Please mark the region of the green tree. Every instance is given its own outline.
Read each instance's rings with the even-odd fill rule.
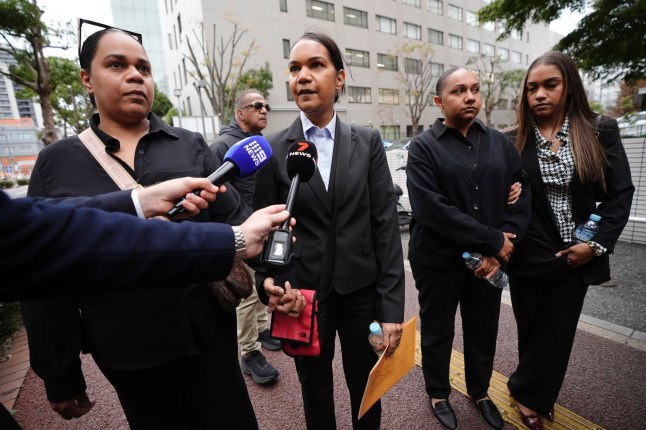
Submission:
[[[55,124],[51,96],[53,89],[51,82],[50,64],[44,53],[44,48],[49,46],[49,38],[56,30],[50,28],[43,23],[41,10],[39,8],[36,0],[0,0],[0,36],[4,42],[0,46],[0,50],[11,54],[18,64],[10,66],[8,71],[0,71],[0,73],[16,83],[33,90],[37,96],[42,110],[44,125],[44,134],[43,141],[46,145],[58,139]]]
[[[89,118],[95,111],[95,107],[92,105],[88,94],[80,79],[80,67],[75,60],[50,56],[49,61],[51,66],[52,82],[53,89],[52,96],[52,105],[54,110],[61,121],[66,131],[68,124],[72,129],[73,134],[77,134],[89,127]]]
[[[172,104],[166,95],[162,92],[158,90],[157,84],[155,84],[154,91],[154,99],[153,104],[151,109],[159,118],[164,118],[169,111],[169,110],[173,108]]]
[[[486,125],[490,127],[494,126],[491,117],[493,111],[502,104],[503,100],[516,100],[518,97],[521,83],[523,79],[525,71],[522,69],[504,70],[504,61],[499,57],[488,56],[483,53],[478,56],[472,57],[467,61],[467,65],[471,66],[479,74],[480,88],[480,92],[485,118]]]
[[[397,72],[397,76],[404,94],[404,104],[407,110],[406,114],[411,120],[413,137],[419,133],[419,122],[424,111],[429,104],[433,96],[431,89],[432,82],[440,76],[434,76],[431,64],[433,56],[433,51],[431,45],[427,43],[408,43],[401,46],[398,50],[398,54],[402,56],[404,60],[404,69]]]
[[[646,78],[646,43],[644,43],[644,22],[646,22],[646,2],[642,0],[597,0],[592,5],[592,11],[581,20],[575,30],[566,36],[556,45],[555,49],[565,52],[573,57],[581,69],[589,72],[593,78],[600,79],[610,82],[622,77],[629,82]],[[557,19],[567,9],[578,12],[584,12],[588,4],[588,0],[537,0],[526,2],[515,0],[494,0],[479,10],[479,19],[484,22],[505,21],[504,29],[498,38],[502,40],[509,36],[512,31],[522,31],[528,22],[547,24]]]
[[[265,62],[264,66],[259,68],[252,68],[240,75],[238,86],[238,93],[246,89],[255,89],[266,98],[269,97],[270,90],[273,89],[273,77],[268,62]]]

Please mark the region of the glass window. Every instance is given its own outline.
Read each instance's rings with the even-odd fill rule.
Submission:
[[[498,54],[501,59],[507,61],[505,60],[509,60],[509,50],[506,48],[499,47],[498,50]]]
[[[290,88],[289,83],[290,82],[287,82],[285,83],[286,87],[287,100],[290,101],[294,101],[293,95]]]
[[[417,40],[421,40],[421,26],[409,23],[404,22],[404,37]]]
[[[438,77],[442,75],[444,72],[444,65],[440,63],[436,63],[432,62],[430,64],[432,77],[433,76]]]
[[[381,125],[380,128],[380,134],[382,139],[387,140],[393,140],[400,139],[400,130],[399,125]]]
[[[522,40],[522,31],[514,30],[511,33],[511,37],[514,39],[518,40]]]
[[[347,63],[351,66],[366,67],[370,68],[370,59],[369,52],[365,51],[351,49],[347,48],[345,51],[345,58]]]
[[[522,55],[520,52],[516,51],[512,51],[511,56],[511,61],[518,64],[522,63]]]
[[[350,25],[364,28],[368,28],[368,17],[367,12],[355,9],[344,7],[344,22],[346,25]]]
[[[482,24],[482,28],[483,28],[486,30],[493,32],[495,31],[495,23],[490,21],[491,22],[486,22]]]
[[[290,53],[290,47],[291,49],[290,40],[288,39],[282,39],[283,55],[285,59],[289,59]]]
[[[280,3],[280,11],[283,12],[288,12],[287,4],[287,0],[280,0],[279,5]]]
[[[392,34],[397,34],[396,20],[389,18],[377,15],[376,18],[377,27],[377,31]]]
[[[334,21],[334,4],[325,2],[318,0],[306,0],[306,10],[307,16],[311,17],[330,21]]]
[[[413,6],[419,8],[421,8],[421,0],[403,0],[402,3],[406,5]]]
[[[441,0],[428,0],[427,6],[427,10],[430,12],[441,15],[443,14],[443,1]]]
[[[372,103],[371,96],[371,87],[364,87],[348,86],[348,93],[349,103],[363,103],[368,104]]]
[[[460,21],[463,21],[463,9],[460,7],[455,5],[449,4],[448,12],[448,16],[453,19]]]
[[[471,39],[467,39],[467,51],[473,53],[480,53],[480,42],[476,40]]]
[[[379,104],[399,104],[399,91],[395,89],[391,89],[379,88]]]
[[[397,56],[385,54],[378,54],[378,62],[377,67],[384,70],[397,71],[398,69],[398,60]]]
[[[478,20],[477,13],[472,11],[467,11],[466,14],[466,23],[469,25],[477,27],[479,24],[478,25]]]
[[[449,41],[448,46],[452,48],[459,49],[463,49],[463,39],[462,37],[457,35],[449,34]]]
[[[428,38],[430,43],[439,45],[443,45],[443,32],[438,30],[436,30],[429,28],[428,31]]]
[[[492,57],[495,56],[495,46],[492,44],[484,43],[483,46],[483,53],[488,56]]]
[[[421,74],[422,72],[422,61],[417,59],[405,58],[405,71],[406,73],[415,74]]]

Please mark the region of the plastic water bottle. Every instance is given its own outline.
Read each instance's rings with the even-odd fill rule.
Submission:
[[[372,322],[370,325],[370,333],[368,337],[368,341],[372,346],[376,353],[380,356],[382,355],[385,349],[383,343],[383,335],[381,327],[378,322]]]
[[[598,214],[591,214],[587,222],[581,224],[575,229],[574,236],[574,243],[587,243],[592,239],[599,229],[599,222],[601,218]]]
[[[499,288],[503,288],[509,284],[508,276],[503,270],[499,268],[490,278],[484,278],[495,287]],[[474,253],[464,252],[462,255],[465,261],[465,263],[470,269],[475,270],[481,265],[483,260],[483,256],[478,253]]]

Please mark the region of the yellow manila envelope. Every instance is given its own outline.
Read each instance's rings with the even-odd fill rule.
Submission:
[[[358,416],[359,419],[391,388],[405,375],[413,368],[415,359],[415,349],[416,317],[412,317],[411,319],[403,324],[402,338],[398,347],[391,356],[387,356],[387,352],[391,345],[389,345],[371,371],[368,380],[364,393]]]

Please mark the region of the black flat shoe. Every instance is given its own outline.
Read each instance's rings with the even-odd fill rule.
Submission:
[[[555,416],[554,408],[552,408],[548,414],[545,416],[547,417],[549,421],[554,422]]]
[[[431,408],[433,411],[434,415],[441,425],[447,430],[458,430],[458,424],[457,419],[453,410],[447,399],[437,402],[434,407],[431,401]]]
[[[499,411],[493,402],[489,399],[486,398],[475,403],[479,413],[482,418],[492,429],[497,430],[503,430],[504,424],[502,418]]]

